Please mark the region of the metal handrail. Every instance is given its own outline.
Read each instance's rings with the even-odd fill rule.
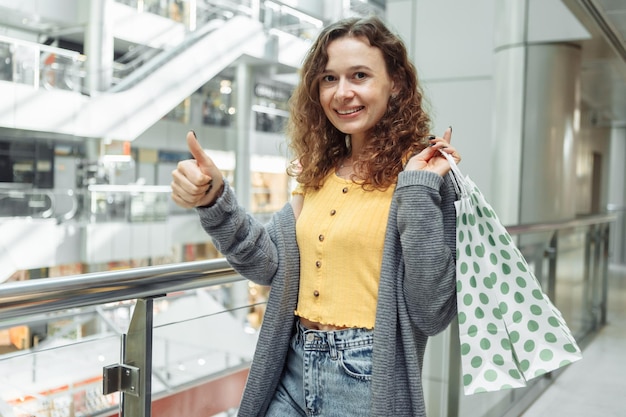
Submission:
[[[195,289],[213,285],[220,285],[235,282],[243,279],[223,258],[200,261],[136,268],[118,271],[109,271],[34,280],[3,283],[0,292],[0,317],[5,320],[68,309],[140,298],[159,297],[171,292]]]
[[[200,261],[136,268],[119,271],[109,271],[62,277],[48,278],[29,281],[3,283],[0,293],[0,316],[4,319],[14,318],[66,309],[139,298],[160,296],[170,292],[192,289],[235,282],[244,279],[236,273],[224,258]],[[508,226],[507,230],[512,234],[543,232],[607,223],[615,221],[616,215],[606,214],[558,222]]]
[[[523,224],[519,225],[506,226],[507,231],[512,235],[531,233],[548,232],[565,229],[587,226],[595,224],[600,224],[609,223],[616,220],[617,216],[613,214],[601,214],[599,215],[593,215],[567,220],[555,222]]]

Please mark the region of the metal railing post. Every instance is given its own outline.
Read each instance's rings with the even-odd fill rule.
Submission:
[[[558,231],[554,231],[547,250],[546,251],[546,255],[549,260],[548,272],[547,293],[548,297],[556,304],[556,291],[557,271],[558,249]]]
[[[602,282],[602,292],[600,306],[600,325],[607,325],[608,293],[608,268],[610,253],[609,249],[610,245],[610,224],[605,224],[603,227],[604,231],[602,239],[603,250],[602,257],[603,260],[601,276]]]
[[[603,286],[604,277],[602,275],[603,266],[602,247],[604,243],[603,236],[603,229],[601,225],[593,225],[594,235],[594,254],[593,277],[593,285],[591,289],[591,310],[594,323],[594,328],[598,327],[602,320],[602,314],[601,310],[602,308]]]
[[[458,321],[454,320],[450,327],[449,359],[447,397],[447,417],[458,417],[460,409],[460,399],[462,383],[461,382],[461,356],[459,338],[459,330]]]
[[[140,369],[139,382],[139,395],[126,395],[124,400],[123,413],[123,417],[151,417],[151,411],[152,350],[153,336],[153,298],[138,299],[129,328],[125,356],[125,363],[129,365],[138,367]]]
[[[103,393],[107,394],[120,391],[120,417],[151,417],[151,399],[153,324],[153,298],[137,299],[127,334],[122,338],[122,345],[121,364],[106,366],[103,371]]]

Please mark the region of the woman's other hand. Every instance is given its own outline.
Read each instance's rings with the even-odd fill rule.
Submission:
[[[194,159],[184,160],[179,162],[176,169],[172,173],[173,180],[171,184],[172,192],[171,196],[175,203],[184,208],[192,208],[212,205],[222,193],[224,185],[223,177],[221,172],[210,158],[206,154],[198,141],[194,132],[189,131],[186,138],[189,149]]]
[[[455,148],[450,145],[452,130],[451,127],[444,132],[443,137],[431,137],[430,141],[430,145],[419,153],[411,157],[405,167],[405,170],[425,170],[437,173],[443,177],[450,171],[450,165],[444,156],[440,154],[440,150],[451,155],[456,163],[460,162],[461,158]]]

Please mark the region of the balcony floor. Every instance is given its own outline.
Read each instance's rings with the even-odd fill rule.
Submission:
[[[583,359],[569,366],[555,381],[520,417],[626,417],[626,407],[624,403],[624,394],[626,390],[626,362],[624,358],[626,343],[626,266],[610,267],[609,274],[608,309],[607,324],[583,351]]]

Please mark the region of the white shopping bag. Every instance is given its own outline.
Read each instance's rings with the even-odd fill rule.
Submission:
[[[581,358],[581,351],[560,312],[543,292],[539,283],[503,225],[478,188],[469,177],[463,176],[451,157],[445,154],[452,167],[452,172],[460,198],[455,204],[457,213],[457,302],[464,391],[466,395],[483,392],[526,386],[526,381],[562,367]]]

